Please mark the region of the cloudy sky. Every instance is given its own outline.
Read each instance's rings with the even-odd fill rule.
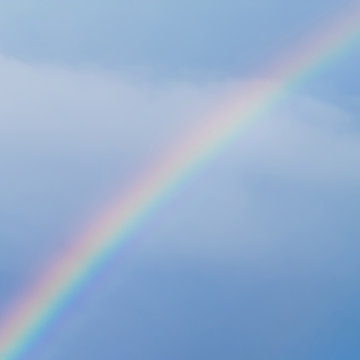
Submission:
[[[360,302],[360,221],[360,66],[360,41],[321,68],[302,84],[292,90],[272,109],[241,132],[236,139],[196,172],[153,213],[128,241],[74,297],[21,358],[40,360],[96,360],[100,359],[157,360],[179,359],[236,360],[359,359]],[[79,1],[2,0],[0,4],[0,220],[0,315],[6,314],[7,310],[49,265],[49,261],[64,251],[78,232],[109,199],[136,180],[141,172],[166,152],[179,135],[190,130],[233,93],[235,88],[266,80],[261,70],[273,59],[278,59],[328,19],[332,19],[357,0],[319,0],[306,2],[298,0],[216,1],[127,0]]]

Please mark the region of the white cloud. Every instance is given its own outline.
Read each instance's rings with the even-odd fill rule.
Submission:
[[[54,151],[67,151],[65,145],[74,146],[95,152],[107,146],[114,150],[138,153],[168,142],[191,123],[194,114],[198,113],[223,90],[221,85],[220,91],[217,86],[209,85],[204,88],[190,84],[159,84],[154,86],[143,83],[135,83],[125,79],[116,73],[100,73],[89,70],[70,70],[30,65],[2,58],[0,62],[0,70],[2,81],[0,88],[2,121],[1,125],[2,143],[15,143],[20,147],[25,140],[35,146],[41,144],[54,145]]]
[[[4,155],[0,164],[3,175],[1,181],[2,212],[8,214],[15,212],[17,219],[22,219],[16,226],[21,228],[25,222],[38,225],[30,235],[31,243],[44,241],[45,234],[39,231],[45,221],[51,227],[64,227],[77,228],[77,221],[83,221],[102,200],[141,173],[141,169],[169,147],[176,138],[199,121],[238,87],[238,83],[158,83],[154,84],[131,81],[117,73],[102,73],[90,70],[73,70],[31,65],[4,58],[0,60],[0,75],[3,80],[0,85],[1,102],[0,147]],[[240,217],[246,213],[254,195],[246,184],[248,178],[274,176],[284,180],[326,185],[339,192],[344,187],[358,184],[360,177],[360,135],[352,128],[351,115],[331,105],[301,96],[293,96],[263,119],[255,120],[251,126],[238,136],[238,141],[216,159],[208,171],[211,175],[202,187],[211,193],[212,185],[224,190],[213,206],[223,206],[223,221],[219,221],[216,232],[223,227],[230,229],[235,222],[234,213]],[[257,214],[262,204],[252,205],[252,215],[246,215],[247,232],[256,231]],[[16,251],[17,244],[23,240],[19,234],[18,242],[9,236],[5,241]],[[206,212],[208,206],[205,200],[198,210]],[[215,243],[211,246],[216,254],[219,244]],[[241,197],[243,204],[231,202]],[[229,242],[228,249],[236,245]],[[246,82],[239,82],[246,89]]]
[[[1,58],[0,63],[1,84],[0,88],[2,120],[0,124],[2,144],[14,145],[19,148],[49,146],[53,152],[61,153],[89,151],[89,156],[96,156],[96,152],[108,151],[114,155],[145,157],[148,161],[185,131],[224,100],[236,83],[161,83],[153,84],[130,81],[117,73],[101,73],[89,70],[71,70],[26,64],[12,60]],[[303,177],[344,178],[352,181],[358,179],[360,169],[356,166],[360,151],[360,135],[352,128],[350,115],[331,105],[303,97],[290,97],[280,109],[272,111],[265,119],[257,120],[243,134],[239,133],[238,144],[238,157],[255,162],[256,166],[281,173]],[[229,157],[232,163],[228,166],[236,166],[236,159]],[[241,85],[246,87],[246,82]]]

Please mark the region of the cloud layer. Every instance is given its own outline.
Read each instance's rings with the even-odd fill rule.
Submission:
[[[306,346],[313,346],[311,335],[324,334],[323,347],[335,334],[326,332],[326,323],[337,324],[344,320],[338,310],[355,296],[354,283],[360,273],[355,254],[359,250],[355,242],[360,232],[356,215],[358,208],[355,198],[360,177],[360,135],[354,123],[354,115],[332,105],[299,94],[290,96],[265,116],[240,133],[238,139],[201,170],[160,209],[134,237],[134,248],[126,251],[125,260],[115,257],[103,275],[105,282],[91,285],[73,306],[74,310],[50,336],[49,345],[43,344],[37,359],[84,358],[107,356],[144,359],[187,358],[220,358],[226,348],[230,359],[240,355],[261,360],[269,350],[274,358],[287,358],[297,350],[307,358]],[[0,126],[1,170],[0,191],[1,203],[0,214],[4,221],[0,270],[5,280],[0,285],[3,303],[8,303],[45,264],[48,256],[58,254],[83,223],[109,198],[142,173],[142,169],[167,150],[174,140],[204,118],[237,87],[246,87],[246,82],[142,82],[131,80],[117,73],[38,66],[2,58],[0,64],[1,121]],[[76,345],[66,334],[62,327],[76,331]],[[101,335],[102,329],[111,329],[112,336]],[[342,284],[339,290],[332,288],[333,281]],[[154,325],[155,330],[148,338],[148,331]],[[197,320],[190,326],[192,313]],[[273,322],[279,323],[274,332]]]

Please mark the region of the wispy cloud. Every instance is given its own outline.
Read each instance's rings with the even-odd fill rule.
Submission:
[[[141,173],[141,169],[170,147],[174,140],[208,115],[215,104],[222,102],[235,87],[245,86],[247,82],[178,83],[143,83],[131,81],[117,73],[105,73],[88,70],[73,70],[31,65],[2,58],[0,70],[3,79],[0,88],[2,98],[1,147],[4,154],[1,165],[4,171],[2,182],[3,213],[10,214],[15,211],[18,220],[43,223],[42,216],[53,216],[48,221],[51,226],[76,226],[76,219],[83,221],[102,201]],[[360,154],[360,135],[354,129],[351,115],[336,107],[304,96],[292,96],[262,119],[255,120],[249,128],[240,133],[237,142],[229,146],[209,167],[210,177],[203,182],[211,184],[216,180],[224,199],[229,191],[229,199],[238,191],[243,199],[253,196],[246,184],[252,179],[273,177],[284,181],[329,186],[336,191],[356,185],[360,177],[360,169],[357,165]],[[227,209],[225,202],[223,219],[233,219],[234,204]],[[236,178],[237,184],[227,190],[225,183]],[[33,237],[22,241],[36,241]],[[56,224],[60,217],[63,222]],[[3,241],[13,242],[12,238]]]

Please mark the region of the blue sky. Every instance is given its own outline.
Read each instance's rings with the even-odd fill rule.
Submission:
[[[285,359],[358,359],[360,355],[359,267],[360,129],[359,125],[360,97],[359,73],[360,45],[355,46],[286,97],[276,108],[254,123],[210,163],[193,175],[144,225],[129,241],[79,293],[22,358],[39,360],[156,359]],[[328,17],[334,17],[352,1],[317,1],[312,2],[276,0],[207,2],[203,1],[76,1],[19,1],[2,1],[0,8],[0,115],[0,172],[0,217],[2,221],[0,261],[0,314],[46,268],[48,259],[63,251],[72,237],[100,206],[135,178],[142,169],[163,153],[180,133],[190,128],[238,86],[263,80],[261,70],[270,59],[277,58]]]

